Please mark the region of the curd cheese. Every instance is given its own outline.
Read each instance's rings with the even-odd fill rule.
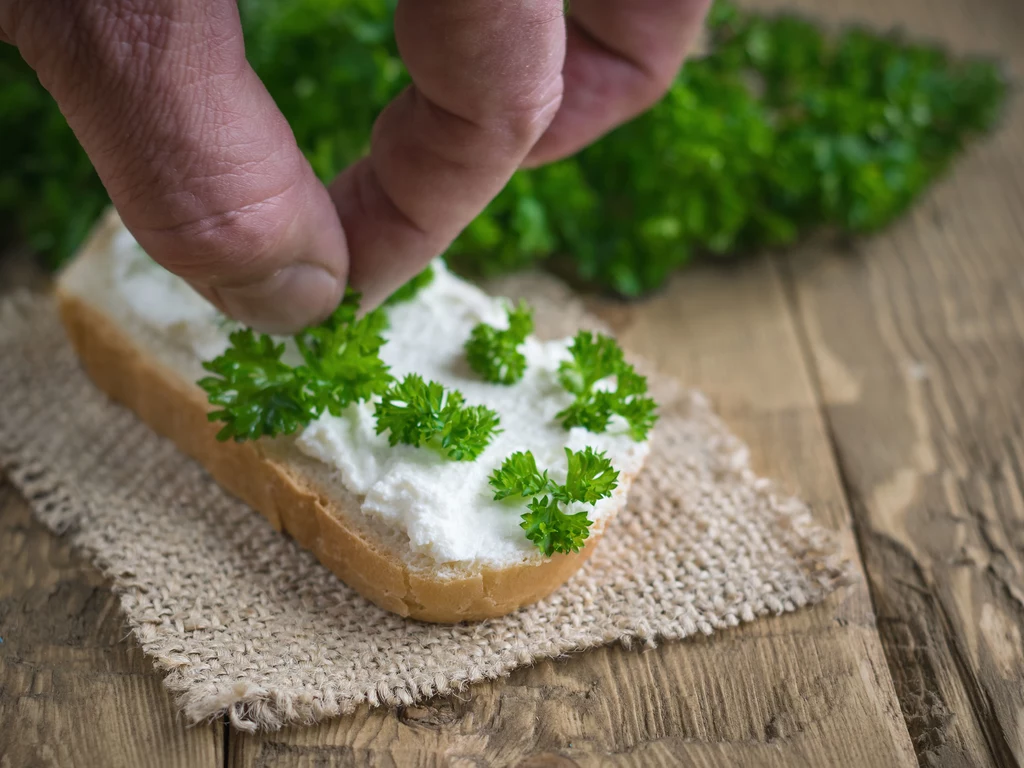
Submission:
[[[467,405],[485,405],[499,413],[501,431],[475,461],[453,461],[430,447],[390,446],[386,435],[375,434],[374,403],[352,404],[339,418],[326,414],[306,427],[296,440],[299,450],[329,466],[338,483],[361,499],[361,512],[407,535],[411,549],[438,564],[506,565],[537,553],[520,526],[527,499],[495,501],[487,478],[512,452],[529,450],[556,482],[564,481],[567,467],[565,448],[605,451],[620,476],[639,472],[647,451],[647,443],[637,443],[629,436],[626,423],[616,417],[607,433],[595,434],[578,427],[567,431],[554,416],[573,400],[557,380],[558,363],[568,358],[569,339],[542,343],[531,335],[521,348],[528,365],[523,379],[509,386],[486,382],[468,367],[463,345],[478,322],[507,328],[507,301],[492,297],[452,274],[439,259],[434,264],[434,279],[411,300],[386,308],[390,324],[381,355],[397,379],[411,372],[463,393]],[[117,235],[111,279],[137,318],[190,351],[199,360],[210,360],[226,348],[233,325],[181,280],[150,261],[126,230]],[[573,511],[584,508],[593,522],[605,518],[621,505],[626,489],[620,486],[612,497],[591,506],[574,505]]]

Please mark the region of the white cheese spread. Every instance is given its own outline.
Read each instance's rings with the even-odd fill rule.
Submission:
[[[506,566],[536,553],[536,546],[526,539],[519,522],[526,503],[495,502],[487,478],[512,452],[529,450],[555,481],[564,481],[566,470],[565,448],[605,451],[619,474],[632,475],[640,470],[648,445],[631,440],[623,421],[615,421],[609,431],[600,435],[578,428],[566,431],[554,416],[572,400],[557,381],[557,365],[568,356],[569,339],[542,343],[531,335],[522,348],[528,364],[523,380],[509,387],[485,382],[467,366],[463,345],[477,322],[507,328],[506,301],[490,296],[447,271],[440,260],[434,263],[435,278],[411,300],[388,308],[390,325],[381,354],[396,379],[413,372],[462,392],[468,405],[486,405],[499,414],[502,430],[475,462],[454,462],[431,448],[388,445],[387,435],[376,435],[373,403],[352,404],[340,418],[326,414],[305,428],[297,440],[299,450],[329,466],[339,484],[362,499],[362,513],[408,535],[411,549],[438,563]],[[112,280],[137,319],[181,345],[201,360],[209,360],[227,347],[231,324],[180,279],[167,273],[148,259],[126,230],[115,238]],[[627,489],[620,487],[612,497],[586,509],[593,522],[609,516],[621,503]]]

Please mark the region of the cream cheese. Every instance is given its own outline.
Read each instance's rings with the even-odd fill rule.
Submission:
[[[200,360],[209,360],[221,354],[229,345],[228,334],[238,325],[231,322],[182,279],[163,269],[148,257],[127,229],[121,228],[114,235],[112,243],[112,279],[121,296],[140,321],[165,335],[170,340],[189,347]]]
[[[468,404],[483,404],[498,412],[502,430],[475,462],[455,462],[431,449],[388,445],[387,435],[376,435],[373,403],[352,404],[340,418],[326,414],[305,428],[295,441],[300,451],[328,466],[339,485],[360,497],[363,514],[407,535],[411,549],[439,564],[470,564],[502,567],[537,554],[535,545],[526,539],[519,522],[526,502],[495,502],[487,477],[512,452],[529,450],[555,480],[564,480],[566,469],[565,447],[578,450],[588,446],[606,452],[621,475],[635,475],[644,460],[648,444],[634,442],[619,419],[607,433],[595,434],[578,427],[566,432],[554,416],[572,400],[557,381],[557,365],[568,356],[569,338],[545,343],[530,336],[522,348],[528,364],[524,379],[510,387],[485,382],[467,366],[463,345],[477,322],[507,327],[506,301],[492,297],[447,271],[440,259],[434,263],[435,278],[411,300],[388,308],[390,326],[381,354],[396,379],[413,372],[462,392]],[[137,319],[167,336],[202,360],[210,359],[226,348],[232,325],[183,281],[153,264],[125,230],[115,240],[112,280]],[[602,520],[620,506],[627,489],[620,487],[613,497],[586,508],[592,521]]]

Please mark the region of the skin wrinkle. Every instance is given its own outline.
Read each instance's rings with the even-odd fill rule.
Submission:
[[[115,80],[115,92],[130,92],[132,82],[147,82],[160,79],[159,72],[169,59],[174,60],[170,52],[160,45],[156,45],[142,37],[129,41],[117,41],[118,46],[131,48],[133,55],[124,56],[112,76]],[[151,130],[151,124],[175,123],[178,112],[174,107],[178,103],[169,99],[166,104],[159,102],[156,108],[144,107],[142,102],[124,98],[118,106],[126,112],[124,122],[132,126],[130,132]],[[194,72],[194,77],[185,77],[179,87],[167,88],[173,99],[189,91],[190,86],[196,85],[200,74],[199,70],[183,67],[179,73]],[[165,143],[155,141],[150,143],[155,155],[148,159],[151,166],[158,166],[162,157],[167,157]],[[115,140],[113,144],[100,150],[109,153],[117,153],[121,144]],[[160,184],[160,178],[146,179],[145,184]],[[133,54],[140,49],[150,55],[141,57]],[[185,131],[195,126],[194,122],[181,126]],[[154,64],[154,58],[160,65]]]
[[[267,277],[281,270],[278,266],[268,270],[264,252],[278,248],[289,229],[294,226],[301,207],[280,202],[283,198],[297,187],[298,181],[293,179],[284,189],[266,199],[221,211],[209,212],[197,220],[177,223],[166,228],[146,230],[151,235],[186,239],[193,243],[197,251],[210,251],[197,259],[195,253],[183,254],[179,262],[173,256],[166,259],[165,265],[186,279],[197,279],[193,272],[197,268],[211,286],[236,287],[254,279]],[[274,219],[263,214],[269,209],[276,210],[289,217],[285,222],[274,221],[267,227],[251,227],[252,222],[260,222]],[[238,222],[243,220],[250,231],[239,233]],[[222,273],[225,264],[230,266],[227,277]]]
[[[176,69],[176,76],[186,76],[173,88],[169,88],[165,108],[150,116],[150,121],[163,124],[162,134],[188,136],[196,133],[196,140],[191,144],[202,149],[169,145],[162,141],[153,141],[141,151],[138,164],[125,169],[125,177],[137,179],[136,187],[148,193],[150,186],[163,186],[172,189],[196,179],[190,169],[198,162],[206,162],[204,149],[213,146],[239,146],[239,142],[227,142],[222,140],[206,141],[206,135],[211,132],[215,134],[230,127],[204,118],[211,112],[208,108],[190,109],[190,105],[199,100],[203,100],[205,108],[212,100],[211,89],[201,87],[209,84],[208,74],[197,64],[185,64]],[[160,49],[142,40],[134,44],[135,49],[141,46],[153,52]],[[237,83],[238,72],[225,72],[222,76],[229,77]],[[125,190],[130,202],[141,196]],[[237,164],[225,160],[220,164],[232,169]],[[124,64],[132,63],[138,59],[127,57]],[[181,115],[186,116],[187,122],[179,124]],[[115,187],[119,184],[115,177],[110,183]],[[129,109],[140,110],[130,102]],[[236,110],[236,115],[242,117],[242,110]],[[224,115],[225,110],[220,109],[218,115]]]
[[[443,189],[448,178],[453,185],[469,175],[499,190],[516,166],[508,161],[522,152],[521,147],[530,145],[519,135],[508,136],[509,120],[498,131],[453,114],[430,100],[418,89],[413,88],[405,94],[405,99],[394,104],[395,109],[406,108],[411,114],[408,119],[420,127],[417,131],[384,135],[378,140],[375,160],[387,157],[388,163],[383,167],[374,164],[381,187],[394,206],[422,232],[429,228],[427,222],[453,217],[438,213],[438,209],[449,206],[454,196],[430,193]],[[529,117],[530,131],[519,127],[516,132],[538,135],[553,117],[562,96],[558,87],[553,99]],[[401,169],[407,174],[395,183],[393,167]],[[397,195],[391,184],[402,190]],[[451,170],[462,170],[462,174],[452,174]],[[453,230],[451,240],[458,233]]]
[[[495,159],[494,149],[507,143],[513,151],[522,142],[501,136],[501,122],[496,119],[497,130],[452,113],[423,96],[422,92],[414,87],[410,89],[411,109],[414,115],[413,119],[424,125],[424,131],[405,137],[412,155],[411,162],[426,155],[457,172],[486,174],[492,167],[495,180],[502,179],[505,163]],[[428,141],[432,134],[447,134],[457,136],[455,140],[447,144]],[[541,115],[535,118],[535,122],[546,124],[550,117]],[[558,103],[551,103],[546,108],[548,112],[554,112]],[[500,139],[495,142],[495,133]],[[537,134],[536,128],[531,132]]]
[[[596,36],[587,28],[586,24],[577,19],[569,19],[575,33],[584,36],[588,43],[602,50],[611,58],[615,59],[622,65],[629,69],[635,70],[639,78],[648,80],[660,87],[669,83],[663,83],[664,75],[657,74],[658,69],[665,71],[665,67],[656,67],[643,58],[636,58],[630,55],[627,51],[616,48],[612,45]]]
[[[550,58],[549,52],[560,45],[561,30],[556,28],[527,34],[525,30],[534,16],[545,7],[560,6],[550,0],[518,0],[514,2],[479,2],[475,0],[449,0],[434,11],[425,11],[423,0],[406,0],[399,4],[395,19],[396,40],[404,61],[415,74],[417,88],[432,102],[450,112],[480,124],[533,111],[542,106],[536,97],[537,84],[554,80],[560,73],[560,61],[535,78],[530,71],[539,62]],[[440,44],[434,37],[442,33],[446,39]]]
[[[364,213],[368,214],[373,209],[383,203],[387,212],[401,225],[408,229],[412,235],[426,238],[430,236],[430,229],[421,226],[401,209],[380,183],[380,173],[373,169],[374,155],[363,161],[364,172],[358,175],[359,182],[356,186],[357,193],[355,198]],[[359,169],[360,165],[353,168]]]
[[[372,167],[378,156],[371,154],[343,172],[345,196],[340,196],[334,191],[339,185],[337,181],[331,191],[345,220],[361,220],[369,223],[363,231],[357,229],[349,233],[349,242],[354,251],[359,251],[360,243],[352,240],[367,232],[381,232],[379,247],[382,252],[397,252],[410,241],[426,241],[432,236],[430,231],[422,228],[399,208],[380,184],[380,174]],[[402,265],[383,259],[371,264],[358,260],[352,260],[350,278],[356,287],[366,292],[365,297],[369,306],[387,296],[387,289],[378,291],[378,296],[372,292],[372,277],[365,273],[366,267],[372,267],[376,276],[390,280],[391,285],[400,284],[406,277]]]
[[[240,154],[238,150],[267,144],[267,137],[263,132],[253,135],[252,129],[256,124],[251,121],[223,122],[221,115],[241,115],[242,109],[226,111],[222,106],[226,100],[212,97],[209,88],[180,89],[167,97],[166,123],[156,131],[159,135],[170,137],[179,135],[188,137],[186,142],[169,143],[157,140],[140,154],[153,177],[146,182],[172,188],[188,181],[194,176],[177,161],[190,157],[199,159],[211,166],[237,167],[238,162],[233,156]],[[265,158],[281,151],[272,145],[267,147]],[[248,137],[242,141],[231,135],[232,131]],[[205,103],[198,109],[192,106],[200,99]],[[179,115],[188,115],[188,121],[182,124]]]
[[[217,122],[209,128],[212,139],[203,143],[207,146],[231,149],[233,154],[238,154],[240,150],[251,150],[242,154],[241,160],[205,156],[198,151],[176,153],[175,158],[180,160],[184,154],[185,162],[177,165],[180,169],[178,184],[189,190],[204,189],[207,185],[220,184],[230,187],[244,188],[252,179],[265,177],[268,182],[281,175],[281,169],[292,163],[292,158],[278,147],[267,143],[266,137],[236,139],[234,134],[245,125],[244,119],[240,119],[237,124],[233,121]],[[296,185],[304,169],[297,166],[284,175],[289,179],[289,187]],[[244,118],[242,114],[236,114],[238,118]],[[226,114],[222,109],[218,114]]]

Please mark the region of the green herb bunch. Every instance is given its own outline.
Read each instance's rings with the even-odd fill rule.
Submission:
[[[591,522],[586,511],[570,512],[564,508],[574,502],[593,505],[602,498],[609,497],[618,484],[618,473],[605,455],[588,447],[581,451],[565,450],[568,462],[567,478],[564,484],[556,483],[549,478],[547,470],[541,473],[531,452],[515,452],[490,476],[489,483],[495,490],[495,499],[530,498],[521,526],[526,532],[527,538],[535,543],[546,556],[579,551],[589,535]]]
[[[853,27],[831,37],[811,23],[789,14],[767,16],[744,12],[723,0],[717,0],[709,17],[710,53],[687,63],[664,99],[650,111],[568,160],[518,175],[452,247],[451,256],[461,268],[487,273],[518,268],[534,260],[562,256],[580,277],[632,297],[659,287],[672,271],[699,256],[727,256],[791,243],[819,228],[846,233],[870,233],[897,218],[947,168],[969,138],[991,129],[1004,102],[1006,85],[996,65],[979,59],[953,60],[940,49]]]
[[[622,350],[614,339],[605,335],[581,330],[574,339],[569,349],[572,359],[561,363],[558,376],[564,388],[575,396],[574,402],[555,416],[568,428],[580,426],[592,432],[606,432],[613,415],[621,416],[628,422],[631,436],[638,441],[644,441],[657,420],[655,402],[647,393],[647,380],[625,361]],[[614,387],[611,386],[610,378],[614,378]]]
[[[526,369],[526,358],[518,349],[533,330],[533,311],[523,301],[517,306],[508,310],[508,328],[501,331],[486,323],[480,323],[472,329],[471,334],[465,345],[467,360],[471,368],[489,382],[510,385],[522,379]]]

